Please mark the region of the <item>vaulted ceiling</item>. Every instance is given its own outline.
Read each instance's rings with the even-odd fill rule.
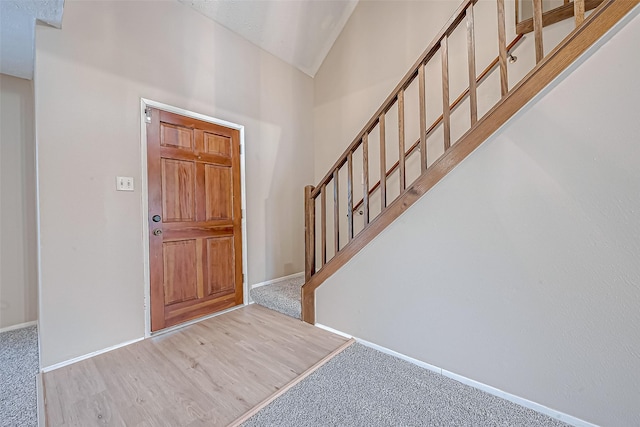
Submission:
[[[311,76],[315,75],[357,4],[359,0],[177,0],[194,9]],[[0,0],[0,72],[27,79],[33,79],[35,25],[37,21],[61,28],[64,0]]]
[[[359,0],[177,0],[188,5],[267,51],[311,76],[315,75],[357,4]]]

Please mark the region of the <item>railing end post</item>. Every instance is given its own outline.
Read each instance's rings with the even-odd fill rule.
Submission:
[[[312,276],[315,272],[316,247],[315,234],[315,199],[311,196],[316,187],[310,185],[306,185],[304,190],[305,194],[305,284],[301,289],[301,316],[303,321],[311,324],[315,324],[315,292],[308,287],[310,281]]]
[[[315,272],[315,245],[315,201],[312,196],[312,194],[315,188],[311,185],[307,185],[305,188],[305,235],[305,283],[307,283]]]
[[[306,289],[304,285],[301,289],[301,315],[303,321],[312,325],[316,324],[315,323],[315,291]]]

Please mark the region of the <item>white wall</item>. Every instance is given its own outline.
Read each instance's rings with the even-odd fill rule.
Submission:
[[[36,66],[36,103],[39,161],[41,241],[41,326],[42,366],[47,366],[144,335],[142,219],[140,121],[140,97],[150,99],[244,125],[246,140],[248,269],[249,284],[303,271],[304,249],[303,226],[303,183],[312,180],[312,79],[179,2],[154,1],[66,1],[63,30],[41,27],[37,29]],[[115,192],[115,175],[133,176],[138,189],[133,193]]]
[[[459,1],[360,1],[340,35],[314,78],[314,115],[315,183],[322,178],[385,99],[459,5]]]
[[[314,79],[314,115],[315,183],[322,178],[356,136],[462,3],[458,0],[432,1],[360,1]],[[497,9],[496,0],[479,0],[474,7],[476,70],[478,75],[498,56]],[[466,26],[463,21],[449,39],[450,103],[468,87],[468,72],[466,42]],[[442,114],[441,64],[438,53],[426,68],[426,91],[427,127]],[[515,86],[535,65],[534,38],[529,32],[511,52],[519,59],[508,65],[509,87]],[[500,98],[499,72],[497,67],[478,88],[478,107],[480,116],[487,112]],[[407,147],[418,138],[417,90],[407,91],[405,110]],[[544,51],[549,53],[575,26],[571,19],[544,28]],[[466,100],[452,115],[452,139],[461,136],[469,127],[469,106]],[[506,39],[508,44],[515,39],[515,2],[505,2]],[[394,115],[397,109],[387,116],[387,139],[395,139]],[[435,147],[437,141],[443,137],[439,129],[431,139],[430,155],[434,160],[440,153]],[[388,157],[397,159],[397,145],[388,147]],[[376,169],[372,172],[377,182]]]
[[[640,223],[637,216],[640,211],[640,115],[638,111],[640,59],[635,53],[640,37],[640,17],[636,17],[573,72],[567,73],[495,134],[317,290],[317,322],[593,423],[624,426],[640,425],[640,333]]]
[[[460,5],[462,1],[361,1],[314,79],[314,149],[315,185],[323,177],[427,47]],[[474,7],[476,74],[480,74],[498,56],[497,7],[495,0],[480,0]],[[466,26],[463,21],[449,37],[449,96],[451,104],[468,86],[468,71],[466,37]],[[442,68],[439,51],[426,65],[426,122],[428,127],[442,115]],[[514,63],[508,63],[509,87],[514,87],[535,65],[533,34],[527,34],[511,52],[519,59]],[[419,105],[418,86],[416,78],[405,92],[405,146],[407,150],[419,138]],[[498,66],[478,85],[478,113],[480,118],[500,100],[500,79]],[[386,165],[388,170],[398,159],[397,104],[386,113]],[[468,97],[451,114],[451,137],[453,143],[470,128],[470,112]],[[339,175],[340,224],[341,248],[347,243],[347,168],[343,167]],[[371,188],[380,180],[379,163],[379,127],[369,134],[369,180]],[[544,41],[545,52],[551,51],[574,27],[572,19],[545,28]],[[427,139],[429,166],[444,153],[444,132],[441,124]],[[354,151],[354,201],[362,200],[362,148]],[[406,182],[407,188],[420,174],[419,152],[415,151],[406,161]],[[515,2],[506,2],[506,37],[508,45],[515,38]],[[398,172],[389,176],[387,183],[387,202],[391,203],[400,193],[399,176]],[[376,190],[370,197],[370,218],[380,213],[380,191]],[[328,234],[328,258],[334,255],[333,232]],[[363,227],[363,217],[356,214],[354,219],[356,235]],[[329,211],[333,206],[333,182],[328,188]],[[334,228],[333,215],[329,214],[327,220],[328,231]],[[317,206],[318,230],[320,226],[320,202]]]
[[[33,87],[31,81],[0,74],[0,329],[36,320],[37,316],[37,267],[35,165],[34,122]]]

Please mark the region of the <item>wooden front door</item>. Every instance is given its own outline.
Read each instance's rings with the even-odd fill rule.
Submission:
[[[147,123],[148,177],[151,302],[151,330],[155,331],[241,304],[243,299],[241,216],[240,153],[239,131],[210,123],[150,108],[151,122]]]

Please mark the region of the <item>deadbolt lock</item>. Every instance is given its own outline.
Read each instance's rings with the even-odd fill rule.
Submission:
[[[157,223],[161,221],[161,216],[159,215],[155,215],[152,217],[152,221]]]

